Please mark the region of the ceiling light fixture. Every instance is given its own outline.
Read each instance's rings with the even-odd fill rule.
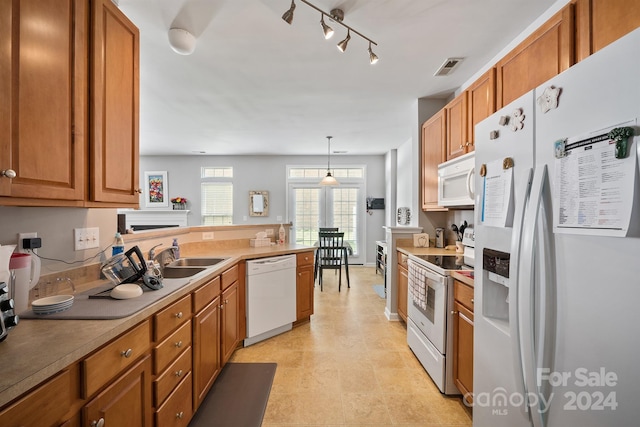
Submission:
[[[168,33],[169,41],[171,48],[177,53],[183,55],[190,55],[195,50],[196,42],[196,38],[188,31],[184,29],[178,28],[171,28]]]
[[[339,185],[339,182],[332,175],[330,171],[330,144],[332,136],[327,136],[328,142],[328,160],[327,173],[325,177],[323,178],[319,184],[325,186]]]
[[[337,48],[342,52],[343,52],[346,50],[347,46],[348,43],[351,38],[350,35],[350,30],[348,30],[347,36],[341,41],[337,44]]]
[[[322,14],[321,17],[321,25],[323,29],[323,32],[326,40],[332,37],[335,31],[324,22],[324,14]]]
[[[369,45],[368,53],[369,51],[370,62],[372,65],[378,62],[379,59],[377,55],[373,52],[371,46],[371,42]]]
[[[299,0],[321,13],[321,23],[325,39],[329,39],[333,34],[333,29],[324,22],[324,15],[330,18],[335,22],[348,30],[346,38],[339,42],[337,46],[340,51],[344,52],[350,39],[351,39],[350,32],[353,32],[370,43],[368,48],[370,63],[373,64],[377,63],[379,59],[377,55],[372,50],[371,46],[372,44],[377,46],[377,43],[351,27],[343,23],[344,13],[341,9],[333,8],[329,14],[306,0]],[[295,4],[295,0],[292,0],[290,8],[282,15],[282,19],[291,25],[293,18],[293,12],[296,6]]]
[[[291,24],[293,20],[294,12],[296,6],[294,2],[294,0],[292,0],[290,8],[282,15],[282,19],[288,23],[289,24]]]

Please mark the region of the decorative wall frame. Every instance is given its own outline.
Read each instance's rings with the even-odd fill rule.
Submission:
[[[169,207],[169,203],[168,176],[167,171],[145,171],[144,176],[145,188],[144,192],[145,202],[145,207]]]
[[[250,216],[258,216],[265,217],[269,215],[269,195],[268,191],[249,191],[249,210]]]

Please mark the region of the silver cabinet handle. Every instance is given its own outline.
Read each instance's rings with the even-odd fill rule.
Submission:
[[[183,341],[179,341],[175,343],[175,347],[180,348],[181,348],[183,343],[181,342]]]
[[[228,304],[229,302],[229,300],[227,299],[225,299],[225,304]]]
[[[474,303],[474,299],[472,297],[471,301],[472,305]]]
[[[224,305],[220,305],[220,307],[219,307],[221,310],[224,309]]]
[[[181,377],[183,373],[183,370],[179,370],[175,372],[175,376],[177,377]]]
[[[104,418],[100,418],[100,419],[96,421],[92,421],[91,426],[92,427],[103,427],[105,423],[105,422]]]
[[[126,358],[129,358],[132,354],[133,352],[131,348],[130,348],[126,350],[121,352],[121,355]]]
[[[184,415],[184,412],[180,411],[182,412],[176,413],[176,418],[178,419],[182,419]]]
[[[7,169],[5,170],[1,170],[0,172],[0,176],[6,177],[10,179],[16,178],[17,175],[15,171],[11,169]]]
[[[183,317],[183,313],[181,312],[179,312],[175,314],[175,316],[177,319],[181,319]]]
[[[450,313],[453,315],[457,314],[458,312],[454,310],[453,309]]]

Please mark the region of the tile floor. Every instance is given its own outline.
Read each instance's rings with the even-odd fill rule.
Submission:
[[[333,426],[392,426],[421,427],[444,426],[454,427],[471,426],[471,414],[458,397],[447,397],[441,394],[406,344],[406,328],[403,322],[389,322],[384,315],[385,301],[374,292],[372,285],[383,283],[381,276],[375,274],[374,267],[350,267],[351,289],[346,288],[344,274],[342,292],[337,292],[337,276],[325,273],[324,292],[315,287],[315,312],[310,322],[278,336],[236,351],[232,357],[231,362],[274,362],[278,364],[262,427]]]

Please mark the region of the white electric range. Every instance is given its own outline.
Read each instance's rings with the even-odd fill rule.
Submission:
[[[473,229],[467,229],[463,241],[465,252],[461,254],[443,255],[409,255],[408,264],[409,275],[408,298],[407,342],[416,356],[443,394],[461,394],[453,382],[453,364],[450,360],[450,356],[453,352],[453,316],[450,311],[453,306],[453,290],[451,272],[458,270],[473,270],[474,256],[473,252],[474,238]]]

